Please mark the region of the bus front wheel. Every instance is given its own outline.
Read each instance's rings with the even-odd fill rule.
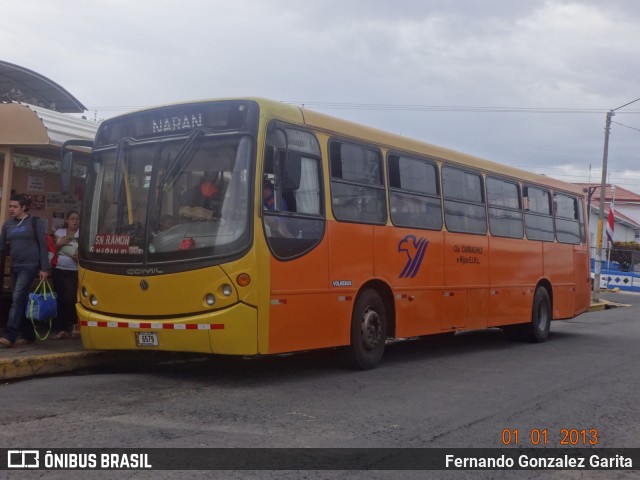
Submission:
[[[375,368],[379,364],[384,352],[387,333],[387,322],[385,305],[378,293],[373,290],[365,290],[357,297],[354,307],[351,324],[350,343],[347,353],[347,363],[353,368],[364,370]]]

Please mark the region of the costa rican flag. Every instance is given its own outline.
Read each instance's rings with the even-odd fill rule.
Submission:
[[[614,227],[615,223],[614,214],[614,206],[613,201],[610,206],[610,210],[609,210],[606,228],[606,232],[607,238],[610,243],[613,243]]]

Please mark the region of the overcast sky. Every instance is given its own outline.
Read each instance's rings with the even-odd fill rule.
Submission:
[[[640,1],[634,0],[307,0],[152,0],[0,0],[6,18],[0,33],[0,59],[34,70],[61,85],[90,109],[86,117],[101,119],[142,107],[185,100],[235,96],[260,96],[305,106],[343,118],[568,181],[600,182],[606,112],[640,98]],[[609,153],[609,181],[640,194],[640,101],[617,111],[612,125]]]

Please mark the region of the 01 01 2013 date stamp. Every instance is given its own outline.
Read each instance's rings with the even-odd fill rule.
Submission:
[[[597,446],[600,442],[600,435],[598,429],[594,428],[562,428],[555,430],[544,428],[532,428],[527,430],[516,428],[506,428],[502,430],[501,439],[502,444],[506,446],[524,446],[528,445],[537,446],[547,446],[568,447],[585,446],[583,447]]]

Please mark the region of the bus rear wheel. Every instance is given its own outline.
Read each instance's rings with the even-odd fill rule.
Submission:
[[[532,315],[530,323],[519,325],[513,325],[505,327],[505,333],[508,339],[518,341],[525,341],[535,343],[539,343],[544,342],[548,338],[550,331],[550,326],[552,315],[550,298],[547,290],[543,287],[538,287],[535,293],[532,306]]]
[[[385,305],[378,293],[373,290],[365,290],[357,297],[354,307],[351,324],[350,345],[347,352],[347,362],[350,367],[362,370],[366,370],[374,368],[379,364],[384,352],[387,333],[387,322]]]

